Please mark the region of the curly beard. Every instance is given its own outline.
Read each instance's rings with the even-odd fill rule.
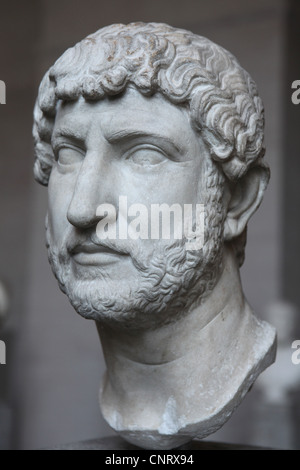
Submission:
[[[126,241],[122,240],[122,245],[116,240],[105,240],[100,244],[115,251],[122,251],[129,255],[132,262],[129,272],[121,266],[116,277],[97,266],[92,267],[76,276],[72,267],[72,259],[67,246],[81,236],[71,224],[60,247],[54,247],[47,216],[46,223],[47,245],[49,262],[62,290],[68,297],[75,310],[85,318],[129,328],[154,328],[173,321],[193,307],[200,304],[214,287],[219,277],[222,266],[224,211],[222,205],[222,190],[214,169],[207,177],[211,184],[206,194],[205,215],[205,242],[201,250],[191,251],[185,249],[186,239],[176,240],[151,240],[151,250],[147,251],[143,240]],[[95,229],[81,233],[82,241],[94,241]]]

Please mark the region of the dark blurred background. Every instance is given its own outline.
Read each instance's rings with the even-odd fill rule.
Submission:
[[[105,367],[94,324],[84,320],[74,313],[67,300],[59,290],[48,266],[44,238],[44,220],[47,204],[47,191],[35,183],[32,176],[33,153],[31,132],[33,107],[39,83],[44,73],[64,51],[90,33],[110,23],[141,21],[165,22],[207,37],[231,51],[256,81],[265,104],[267,159],[272,169],[272,177],[263,205],[250,223],[245,264],[241,272],[244,290],[249,301],[260,317],[267,319],[278,328],[279,342],[278,361],[258,381],[229,422],[209,439],[277,448],[300,448],[300,366],[291,364],[292,341],[300,338],[300,255],[300,225],[299,220],[300,198],[300,159],[297,154],[300,147],[300,107],[291,103],[291,83],[300,78],[300,2],[296,0],[253,0],[249,2],[237,0],[163,0],[157,1],[127,0],[0,0],[0,80],[5,81],[7,89],[6,104],[0,106],[0,211],[1,217],[0,240],[0,339],[7,343],[7,365],[0,365],[0,449],[35,449],[113,434],[101,417],[98,405],[98,387]]]

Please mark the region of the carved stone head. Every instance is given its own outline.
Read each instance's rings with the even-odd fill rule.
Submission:
[[[269,171],[263,160],[265,150],[263,144],[264,123],[263,106],[254,81],[229,52],[205,38],[162,24],[133,23],[126,26],[118,24],[101,29],[65,52],[43,77],[34,113],[34,133],[36,156],[34,171],[37,181],[48,186],[47,244],[50,263],[61,287],[78,313],[97,322],[108,370],[100,394],[102,412],[111,426],[129,441],[144,447],[169,448],[185,443],[196,436],[203,437],[216,430],[226,421],[261,371],[275,360],[275,332],[269,325],[256,319],[244,298],[240,284],[239,267],[243,263],[248,220],[260,204],[269,179]]]

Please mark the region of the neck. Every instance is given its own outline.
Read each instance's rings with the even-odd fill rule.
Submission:
[[[237,389],[246,374],[240,355],[245,356],[252,348],[262,324],[255,319],[244,299],[237,265],[234,256],[228,249],[224,255],[222,272],[216,285],[204,302],[179,316],[176,321],[152,330],[138,330],[114,329],[106,325],[97,325],[102,344],[107,366],[107,372],[101,392],[101,405],[103,413],[109,424],[131,442],[148,447],[153,445],[166,446],[183,443],[191,439],[190,435],[200,428],[200,424],[215,416],[216,405],[220,400],[219,393],[226,402],[220,404],[221,409],[227,406],[226,393],[225,389],[229,382],[228,398],[232,392],[233,385],[230,376],[236,381],[236,366],[240,372]],[[218,417],[205,427],[206,436],[218,422],[217,429],[223,422],[217,412]],[[243,342],[238,341],[238,337],[243,337]],[[246,392],[250,385],[246,384]]]

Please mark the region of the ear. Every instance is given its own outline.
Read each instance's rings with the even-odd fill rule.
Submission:
[[[245,176],[238,180],[233,186],[231,192],[231,196],[228,207],[224,227],[224,240],[229,241],[241,235],[247,225],[250,218],[262,202],[263,195],[269,180],[269,168],[262,166],[250,168]]]

